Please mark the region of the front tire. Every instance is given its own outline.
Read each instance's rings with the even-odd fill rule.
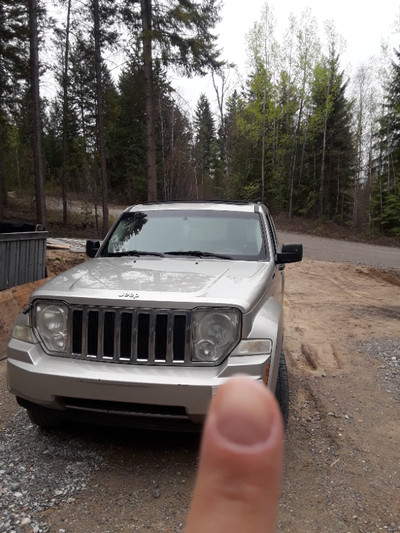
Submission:
[[[280,355],[278,373],[277,382],[275,391],[275,395],[280,407],[285,427],[286,428],[288,423],[289,411],[289,386],[287,368],[285,357],[283,351],[282,351]]]

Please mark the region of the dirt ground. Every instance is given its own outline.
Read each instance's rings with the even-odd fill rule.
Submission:
[[[279,532],[357,533],[400,532],[400,471],[399,460],[400,438],[400,288],[397,277],[365,266],[305,260],[301,263],[286,267],[285,330],[286,353],[291,385],[291,410],[286,438],[285,467],[280,508]],[[61,439],[83,440],[83,446],[95,445],[104,462],[91,476],[86,487],[73,497],[41,512],[41,520],[49,528],[42,531],[74,533],[125,531],[167,532],[182,530],[196,471],[198,439],[194,436],[102,430],[81,429],[68,432]],[[14,315],[33,287],[29,286],[0,292],[0,432],[6,429],[19,409],[5,389],[5,348]],[[50,273],[56,273],[85,257],[54,250],[49,253],[48,268]],[[43,436],[51,442],[61,437],[50,433]],[[34,428],[33,436],[41,432]]]

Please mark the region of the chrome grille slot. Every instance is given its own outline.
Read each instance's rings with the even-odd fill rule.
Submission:
[[[99,327],[98,320],[98,312],[94,311],[89,311],[87,315],[87,354],[93,356],[97,356],[98,352],[99,341],[98,336]]]
[[[143,313],[139,313],[137,324],[137,360],[147,361],[149,354],[149,339],[150,329],[149,318],[149,314]]]
[[[83,359],[100,361],[158,365],[190,364],[190,331],[191,315],[190,311],[174,310],[163,310],[123,308],[95,308],[88,306],[74,306],[71,310],[71,340],[69,344],[71,348],[70,356]]]

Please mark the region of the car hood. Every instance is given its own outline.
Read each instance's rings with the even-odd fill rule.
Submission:
[[[95,258],[69,270],[51,280],[37,290],[30,299],[47,298],[64,300],[68,303],[88,303],[94,305],[117,305],[152,306],[195,307],[202,304],[234,305],[245,311],[253,306],[267,288],[267,280],[271,278],[270,271],[275,267],[272,262],[233,261],[227,260],[187,258],[150,258],[115,257],[111,258]]]

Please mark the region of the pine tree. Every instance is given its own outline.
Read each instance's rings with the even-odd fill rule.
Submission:
[[[253,195],[247,196],[245,187],[248,185],[247,179],[251,173],[249,170],[255,158],[250,159],[250,154],[254,154],[254,147],[251,139],[244,130],[243,125],[246,124],[245,115],[245,109],[246,105],[242,96],[235,90],[228,99],[226,107],[226,123],[227,145],[228,163],[230,170],[230,196],[227,198],[240,198],[253,199]],[[257,184],[255,187],[258,191],[259,183],[259,179],[257,179]]]
[[[124,19],[132,31],[132,35],[136,38],[139,27],[141,31],[145,86],[146,110],[147,161],[148,183],[148,200],[157,200],[156,148],[155,129],[156,116],[153,71],[153,62],[156,57],[163,67],[172,67],[189,76],[196,74],[205,74],[208,69],[217,68],[223,64],[218,60],[219,52],[216,48],[216,37],[211,32],[219,19],[219,6],[216,0],[203,0],[199,2],[194,2],[190,0],[161,0],[153,4],[152,0],[140,0],[140,12],[138,8],[139,3],[135,0],[125,0],[123,11]]]
[[[130,202],[139,203],[147,200],[146,159],[145,107],[143,69],[142,60],[132,53],[128,64],[121,73],[118,84],[118,98],[119,112],[109,145],[109,159],[111,184],[115,192],[128,197]]]
[[[395,58],[392,64],[391,77],[386,92],[386,98],[384,112],[380,120],[379,142],[377,148],[378,153],[375,164],[372,207],[374,220],[378,222],[383,230],[397,235],[400,234],[400,113],[400,49],[395,51]]]
[[[345,95],[347,83],[343,81],[344,73],[339,71],[339,58],[332,46],[329,58],[324,58],[315,68],[312,92],[312,114],[310,118],[310,141],[308,147],[309,170],[308,175],[308,204],[307,209],[320,217],[325,216],[329,219],[334,219],[341,223],[348,217],[351,206],[351,186],[355,160],[355,154],[351,129],[351,105]]]
[[[21,0],[0,0],[0,219],[3,215],[4,206],[7,204],[6,169],[7,155],[10,151],[10,137],[13,126],[13,119],[21,101],[21,95],[27,80],[29,42],[28,37],[28,20],[25,2]]]
[[[205,94],[201,94],[196,107],[194,121],[194,133],[195,137],[194,154],[196,170],[197,183],[201,190],[200,195],[203,197],[207,190],[209,185],[211,185],[211,181],[214,177],[215,167],[215,156],[216,142],[215,125],[211,110],[209,101]]]

